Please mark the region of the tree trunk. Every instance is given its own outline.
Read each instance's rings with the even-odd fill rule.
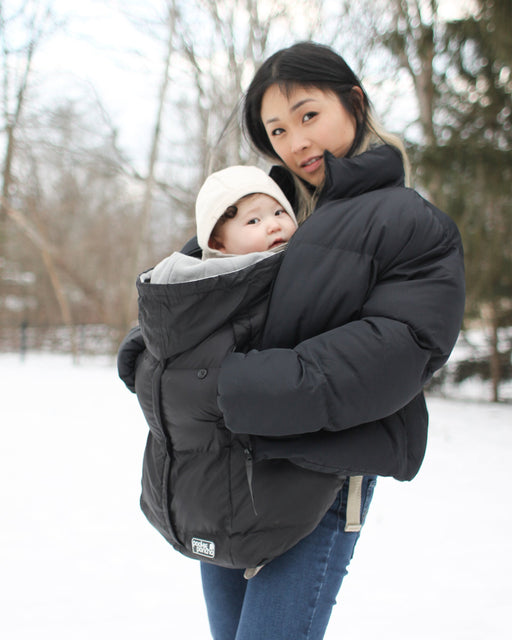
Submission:
[[[66,296],[52,256],[48,251],[43,249],[41,252],[43,261],[50,279],[57,301],[63,323],[68,329],[70,333],[71,346],[74,362],[78,363],[78,350],[76,336],[76,331],[73,322],[70,306]]]
[[[153,129],[143,201],[140,215],[138,219],[137,226],[134,230],[135,246],[132,252],[128,274],[134,277],[128,277],[123,285],[123,305],[121,321],[121,328],[124,330],[128,329],[132,320],[136,315],[136,292],[134,284],[136,275],[141,269],[141,259],[149,244],[149,236],[153,195],[155,183],[155,170],[158,159],[158,155],[161,136],[162,120],[169,83],[169,74],[171,57],[174,50],[173,39],[175,29],[176,15],[174,4],[168,6],[168,33],[167,46],[160,86],[156,117]]]
[[[499,348],[498,329],[497,315],[493,306],[492,311],[492,316],[490,326],[491,333],[490,338],[491,347],[490,362],[490,366],[492,390],[492,398],[493,402],[499,402],[500,398],[499,393],[502,374]]]
[[[499,393],[502,376],[502,370],[500,356],[498,330],[499,325],[498,318],[498,311],[493,303],[482,306],[482,317],[487,331],[489,344],[491,349],[489,357],[490,377],[491,381],[492,397],[492,402],[500,402],[500,397]]]

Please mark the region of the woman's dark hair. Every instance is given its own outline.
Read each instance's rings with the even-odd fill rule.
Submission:
[[[356,118],[356,136],[346,156],[354,154],[358,149],[368,133],[369,100],[358,78],[342,57],[326,46],[311,42],[301,42],[277,52],[265,61],[255,75],[246,93],[243,111],[243,120],[245,131],[255,148],[267,156],[280,160],[273,148],[261,119],[261,106],[264,94],[271,85],[278,85],[285,94],[299,85],[335,92],[345,109]],[[359,87],[363,95],[353,91],[353,87]]]

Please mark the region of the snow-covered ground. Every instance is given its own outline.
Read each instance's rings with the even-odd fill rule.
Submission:
[[[75,367],[68,356],[30,355],[22,363],[17,355],[0,355],[0,475],[1,507],[0,544],[0,636],[7,639],[98,640],[144,640],[155,637],[173,640],[208,640],[209,635],[196,562],[179,556],[149,525],[138,508],[141,459],[147,430],[135,398],[119,380],[112,361],[89,360]],[[476,399],[429,399],[431,419],[430,440],[426,459],[418,477],[409,484],[388,479],[379,480],[370,512],[326,635],[326,640],[505,640],[511,637],[512,589],[512,503],[509,491],[512,456],[512,404],[490,405]]]

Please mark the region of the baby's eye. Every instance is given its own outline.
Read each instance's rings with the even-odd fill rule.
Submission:
[[[252,225],[257,224],[259,220],[258,218],[252,218],[247,221],[247,224]]]
[[[275,211],[275,216],[277,216],[281,215],[286,214],[285,210],[283,209],[279,209]]]
[[[311,111],[304,114],[303,118],[303,122],[307,122],[313,118],[317,115],[318,115],[318,112]]]

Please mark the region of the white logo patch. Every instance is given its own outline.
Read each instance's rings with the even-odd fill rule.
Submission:
[[[215,558],[215,544],[214,542],[197,538],[192,538],[191,542],[192,544],[192,552],[197,555],[203,556],[209,558]]]

